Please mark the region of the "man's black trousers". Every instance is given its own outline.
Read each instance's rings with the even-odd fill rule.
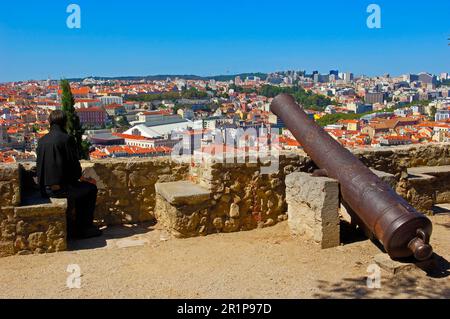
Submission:
[[[68,225],[68,234],[72,233],[91,227],[93,224],[94,215],[98,190],[95,185],[87,182],[77,182],[73,184],[65,186],[60,191],[54,191],[47,189],[46,192],[49,197],[56,198],[68,198],[68,214],[67,219]],[[75,212],[75,216],[72,216],[73,209]]]

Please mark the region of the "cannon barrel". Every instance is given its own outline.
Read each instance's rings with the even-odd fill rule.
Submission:
[[[301,143],[304,149],[318,167],[325,172],[327,176],[336,179],[340,184],[341,196],[343,200],[357,216],[357,220],[361,227],[367,229],[380,241],[391,258],[400,258],[413,256],[418,260],[427,260],[432,254],[433,250],[429,243],[432,227],[431,221],[424,215],[418,212],[405,200],[401,197],[386,183],[377,176],[349,151],[332,138],[329,134],[304,112],[291,95],[285,94],[280,94],[271,102],[271,111],[279,117],[297,140]]]

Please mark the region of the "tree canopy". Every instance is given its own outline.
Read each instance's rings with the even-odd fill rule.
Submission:
[[[66,127],[67,133],[74,138],[78,151],[80,158],[85,159],[89,159],[89,142],[83,141],[82,137],[84,133],[84,130],[80,122],[80,120],[74,108],[75,102],[74,98],[72,94],[70,84],[68,80],[61,80],[60,85],[62,92],[61,100],[62,106],[62,111],[66,114],[67,118],[67,122]]]
[[[337,104],[325,95],[316,94],[310,91],[306,91],[306,90],[299,86],[285,87],[281,87],[269,85],[265,85],[260,88],[258,94],[271,98],[272,98],[278,95],[278,94],[285,93],[293,95],[297,102],[302,105],[306,109],[310,109],[320,111],[324,111],[325,107],[332,104]]]

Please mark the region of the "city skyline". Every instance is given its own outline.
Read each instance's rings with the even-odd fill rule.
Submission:
[[[225,5],[198,1],[194,3],[176,1],[155,4],[131,2],[127,6],[103,1],[73,1],[81,7],[81,29],[69,29],[66,24],[68,2],[55,3],[47,0],[38,3],[24,1],[22,5],[4,3],[0,12],[0,82],[69,78],[136,76],[145,76],[151,74],[195,74],[200,76],[227,75],[249,72],[274,72],[278,70],[319,70],[322,74],[334,69],[372,76],[388,73],[395,75],[424,72],[438,74],[450,70],[448,38],[450,31],[448,24],[450,8],[448,1],[436,1],[424,7],[416,2],[397,1],[393,3],[377,1],[381,9],[381,29],[369,29],[365,23],[369,15],[366,10],[370,2],[359,2],[355,5],[344,7],[337,2],[325,1],[318,3],[284,1],[275,7],[268,1],[229,2]]]

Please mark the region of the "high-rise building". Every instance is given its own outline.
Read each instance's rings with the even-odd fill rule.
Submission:
[[[344,81],[348,83],[349,82],[353,81],[354,75],[353,77],[353,73],[349,72],[345,72],[344,75]]]
[[[103,106],[114,104],[123,105],[123,99],[122,97],[114,96],[103,96],[99,98]]]
[[[426,73],[419,73],[418,77],[418,81],[422,82],[424,84],[435,84],[436,82],[436,77],[430,74]]]
[[[366,92],[365,95],[365,103],[370,104],[374,104],[378,103],[381,104],[384,102],[385,94],[381,92]]]
[[[373,110],[373,106],[369,104],[364,104],[357,102],[353,102],[348,104],[347,103],[346,107],[348,110],[354,112],[355,114],[359,114],[371,111]]]
[[[314,73],[313,76],[313,81],[316,83],[320,82],[320,74],[316,73]]]
[[[418,81],[419,79],[418,75],[414,74],[407,74],[403,76],[404,81],[408,82],[409,83]]]
[[[337,70],[330,70],[329,75],[335,75],[335,78],[338,79],[339,77],[339,71]]]

